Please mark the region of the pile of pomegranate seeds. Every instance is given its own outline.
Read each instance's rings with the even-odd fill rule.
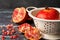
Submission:
[[[39,40],[41,37],[41,35],[39,31],[36,27],[34,27],[27,23],[24,23],[18,26],[19,27],[14,27],[13,24],[9,24],[4,27],[0,27],[2,28],[2,40],[7,40],[5,39],[9,40],[7,39],[11,40],[15,40],[19,38],[20,37],[20,33],[23,33],[24,37],[29,40]],[[16,30],[16,28],[17,28],[17,29]]]
[[[5,26],[7,27],[3,27],[2,30],[2,40],[5,40],[6,37],[9,37],[11,39],[16,39],[20,36],[19,35],[16,31],[12,24],[8,24],[8,25]]]

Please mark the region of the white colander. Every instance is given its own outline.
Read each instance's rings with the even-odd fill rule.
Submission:
[[[40,10],[46,8],[44,7],[40,8],[32,7],[27,7],[26,10],[27,11],[29,16],[32,18],[33,18],[34,23],[37,29],[38,28],[40,30],[43,35],[44,38],[49,39],[60,39],[60,20],[50,20],[42,19],[35,17],[36,13]],[[60,8],[55,8],[54,6],[54,8],[60,12]],[[33,9],[29,11],[30,10],[27,10],[31,8],[35,8]]]

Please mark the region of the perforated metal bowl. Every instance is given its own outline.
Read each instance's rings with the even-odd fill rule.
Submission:
[[[50,20],[42,19],[35,17],[36,13],[40,10],[45,8],[43,7],[41,8],[29,7],[25,10],[27,10],[30,17],[33,18],[34,23],[37,29],[38,28],[43,34],[52,35],[53,36],[54,34],[55,37],[56,38],[58,36],[55,36],[56,35],[60,36],[60,20]],[[60,8],[54,8],[57,10],[60,12]],[[34,8],[34,9],[29,11],[28,9],[30,8]],[[51,36],[50,37],[51,39]],[[45,36],[45,38],[46,38],[46,37]],[[59,38],[60,38],[60,37],[59,36]]]

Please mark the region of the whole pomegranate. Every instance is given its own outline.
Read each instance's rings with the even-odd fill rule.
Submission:
[[[52,20],[55,20],[59,18],[59,12],[55,9],[51,7],[46,7],[45,9],[41,9],[37,14],[36,17],[39,18]]]

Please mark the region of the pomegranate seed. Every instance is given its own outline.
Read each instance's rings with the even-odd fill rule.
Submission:
[[[10,31],[7,31],[7,35],[11,34],[10,33]]]
[[[17,38],[17,36],[15,35],[13,35],[13,39]]]
[[[4,33],[5,31],[3,28],[2,32]]]
[[[6,37],[2,36],[2,40],[5,40],[5,38]]]
[[[13,39],[13,36],[10,36],[11,39]]]

